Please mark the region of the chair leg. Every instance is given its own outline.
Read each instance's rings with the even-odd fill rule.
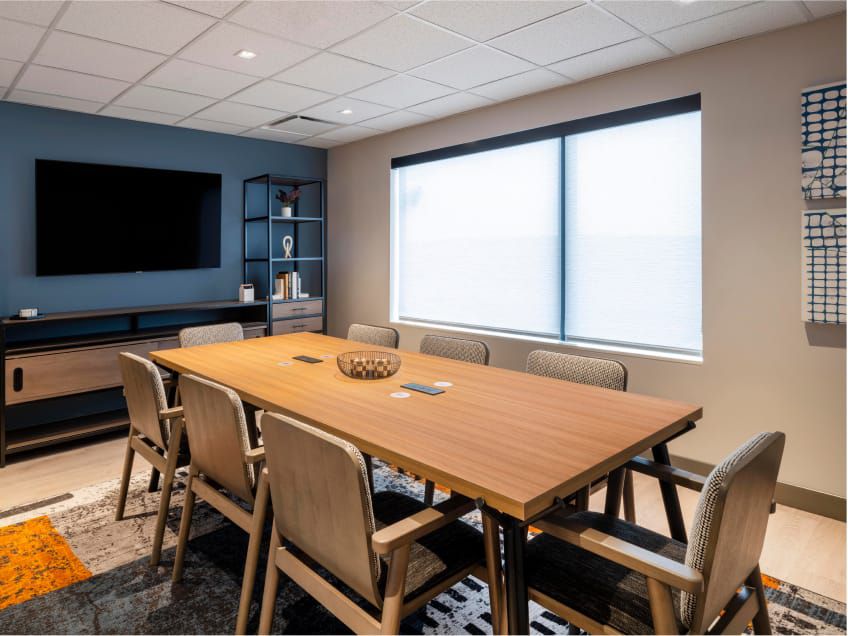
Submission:
[[[485,554],[489,588],[490,610],[492,621],[493,634],[503,634],[505,622],[503,622],[505,602],[501,557],[499,530],[497,523],[490,517],[484,514],[482,518]]]
[[[772,634],[767,602],[765,595],[759,564],[757,565],[746,581],[746,585],[755,589],[758,603],[758,611],[752,621],[755,634],[762,635],[768,635]]]
[[[261,471],[258,484],[252,519],[252,525],[246,558],[235,633],[241,635],[246,633],[252,595],[256,574],[269,496],[269,488],[265,475],[265,471]]]
[[[160,473],[157,468],[153,467],[152,469],[148,486],[148,492],[152,493],[157,491],[159,488],[159,483]]]
[[[130,424],[130,430],[125,453],[125,457],[122,471],[122,475],[116,512],[115,521],[120,521],[123,519],[129,484],[132,472],[132,467],[134,460],[135,451],[132,447],[132,442],[135,432]]]
[[[673,634],[677,633],[677,626],[675,618],[675,613],[671,590],[669,586],[653,578],[647,577],[646,580],[653,624],[655,634]]]
[[[635,501],[635,494],[633,472],[629,469],[625,469],[623,492],[623,503],[625,520],[631,523],[636,523]]]
[[[270,634],[274,616],[280,575],[275,558],[277,551],[281,547],[280,539],[274,523],[271,535],[263,594],[258,633],[260,635],[265,635]]]
[[[190,531],[194,505],[196,496],[193,490],[193,481],[196,476],[195,471],[190,468],[182,514],[172,577],[172,582],[178,582],[182,579],[182,575],[185,552]]]
[[[428,506],[432,506],[434,499],[435,483],[427,479],[425,482],[424,503]]]
[[[370,492],[373,494],[374,490],[373,468],[372,459],[371,455],[363,453],[363,458],[365,462]]]
[[[173,482],[179,455],[179,451],[184,425],[182,421],[178,419],[171,432],[171,437],[169,441],[169,449],[167,453],[165,471],[163,475],[163,483],[159,509],[154,536],[153,549],[151,557],[151,565],[158,566],[160,559],[165,527],[169,511]]]
[[[387,579],[381,619],[381,634],[398,634],[401,622],[406,580],[407,569],[410,553],[410,545],[408,544],[395,549],[392,553]]]

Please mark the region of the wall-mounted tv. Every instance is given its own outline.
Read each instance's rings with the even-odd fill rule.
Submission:
[[[38,276],[152,271],[220,267],[221,225],[221,174],[216,174],[46,160],[38,159],[36,163],[36,272]]]

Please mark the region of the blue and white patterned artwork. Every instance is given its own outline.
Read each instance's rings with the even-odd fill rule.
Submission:
[[[802,310],[803,320],[807,322],[831,324],[846,324],[846,213],[844,208],[839,210],[807,210],[802,213],[802,237],[804,268],[803,284],[804,288]]]
[[[804,199],[826,199],[846,196],[846,82],[842,82],[807,88],[802,91],[801,101],[802,107],[802,193]]]

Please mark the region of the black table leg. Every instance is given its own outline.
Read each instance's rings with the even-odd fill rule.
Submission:
[[[604,513],[614,517],[618,517],[620,508],[620,504],[622,497],[624,482],[625,469],[623,467],[614,470],[608,474],[606,493]]]
[[[506,597],[508,624],[508,634],[529,634],[529,616],[527,583],[524,574],[524,558],[526,533],[520,521],[508,516],[503,524]]]
[[[666,513],[671,537],[676,540],[684,543],[688,543],[687,535],[682,512],[676,487],[674,484],[663,481],[659,483]],[[664,443],[653,447],[652,451],[654,462],[671,466],[670,458],[666,444]]]

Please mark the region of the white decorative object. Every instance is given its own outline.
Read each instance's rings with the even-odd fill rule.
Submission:
[[[283,217],[292,217],[293,215],[293,208],[290,206],[283,206],[281,209],[281,213]]]
[[[38,316],[38,308],[25,308],[19,310],[19,318],[33,318]]]
[[[254,288],[253,284],[242,284],[239,289],[239,302],[254,302]]]
[[[802,214],[803,280],[802,319],[807,322],[829,324],[846,324],[846,209],[832,209],[830,210],[805,210]]]
[[[293,245],[294,245],[293,237],[287,234],[283,239],[282,243],[283,249],[283,258],[287,259],[292,258]]]

